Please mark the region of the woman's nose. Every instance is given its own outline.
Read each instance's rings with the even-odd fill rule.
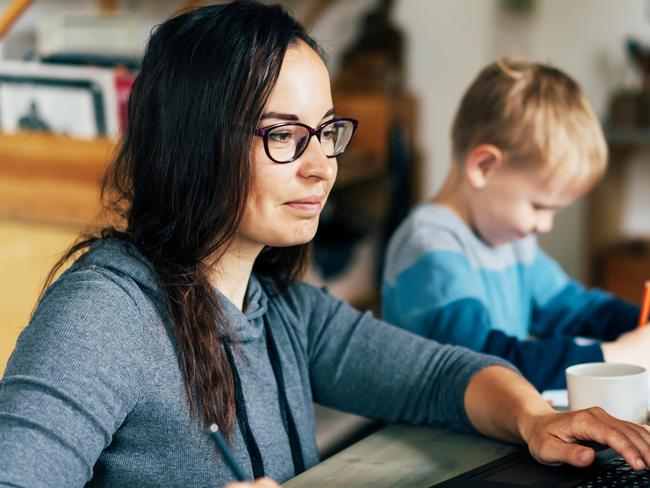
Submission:
[[[305,177],[312,177],[326,180],[333,179],[336,174],[336,159],[327,157],[317,137],[314,135],[311,139],[305,151],[300,158],[300,174]]]

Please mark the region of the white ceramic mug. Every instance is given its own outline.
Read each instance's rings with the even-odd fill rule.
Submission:
[[[648,379],[646,369],[640,366],[628,364],[603,363],[588,363],[575,365],[567,368],[566,372],[569,406],[569,410],[577,410],[594,406],[601,407],[614,417],[637,423],[645,423],[647,419],[648,395]]]

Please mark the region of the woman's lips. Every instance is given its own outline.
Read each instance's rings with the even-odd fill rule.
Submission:
[[[292,201],[285,203],[285,205],[299,212],[307,214],[316,214],[321,212],[322,206],[323,198],[307,198],[305,199]]]

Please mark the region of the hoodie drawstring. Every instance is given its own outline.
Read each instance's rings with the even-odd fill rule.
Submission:
[[[265,315],[264,320],[265,336],[268,356],[277,385],[279,408],[284,428],[288,436],[295,475],[302,473],[305,469],[304,457],[301,449],[297,426],[293,415],[290,409],[286,393],[281,362],[278,349]],[[247,449],[253,472],[254,479],[265,476],[263,460],[256,440],[251,430],[239,374],[237,370],[231,348],[228,342],[224,340],[223,345],[232,370],[236,396],[236,412],[238,424]]]

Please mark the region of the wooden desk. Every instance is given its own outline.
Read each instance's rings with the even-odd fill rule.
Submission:
[[[393,425],[380,430],[285,483],[286,488],[319,487],[427,487],[514,451],[514,446],[478,436],[458,434],[445,429]]]

